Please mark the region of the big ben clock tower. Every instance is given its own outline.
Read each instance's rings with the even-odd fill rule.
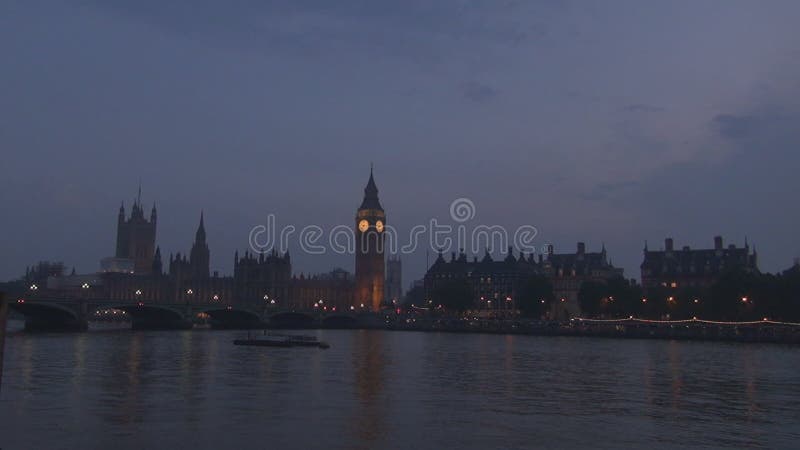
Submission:
[[[364,191],[364,197],[362,203],[357,212],[355,234],[356,242],[355,273],[355,305],[357,309],[362,304],[374,311],[378,311],[383,303],[385,271],[384,250],[384,228],[386,221],[385,213],[379,201],[378,192],[371,169],[369,179]]]

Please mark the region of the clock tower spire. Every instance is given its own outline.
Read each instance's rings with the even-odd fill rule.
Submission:
[[[362,304],[374,311],[379,311],[383,303],[385,271],[384,250],[384,229],[386,221],[385,212],[379,201],[377,185],[374,180],[373,171],[371,165],[369,179],[365,188],[363,200],[357,212],[355,233],[356,243],[355,268],[355,291],[354,306],[359,309]]]

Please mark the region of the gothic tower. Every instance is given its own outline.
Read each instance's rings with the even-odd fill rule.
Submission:
[[[190,265],[193,279],[199,279],[208,278],[210,274],[210,252],[206,240],[206,234],[204,226],[204,221],[203,212],[201,211],[200,223],[197,230],[195,241],[190,252]]]
[[[355,268],[355,295],[354,302],[357,309],[362,304],[374,311],[379,311],[383,303],[385,270],[384,251],[384,228],[386,221],[385,213],[379,201],[378,192],[371,169],[369,179],[364,191],[364,197],[355,219],[355,235],[356,245]]]
[[[141,186],[137,197],[133,202],[130,217],[126,219],[124,205],[120,206],[118,217],[117,242],[115,257],[129,259],[134,262],[134,274],[148,274],[152,272],[155,253],[156,227],[157,213],[155,203],[152,208],[149,221],[144,215],[144,208],[141,202]]]

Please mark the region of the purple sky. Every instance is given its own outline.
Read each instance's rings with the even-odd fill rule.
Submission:
[[[797,193],[800,187],[800,2],[733,0],[566,2],[436,0],[378,1],[96,1],[48,2],[11,0],[0,3],[0,132],[2,199],[0,279],[16,277],[37,260],[62,260],[82,273],[97,270],[99,259],[114,252],[116,211],[122,199],[129,207],[141,178],[145,203],[157,202],[159,213],[158,243],[164,253],[189,250],[202,207],[212,256],[212,270],[231,272],[234,249],[246,249],[248,230],[273,212],[280,224],[352,225],[372,160],[381,197],[390,223],[403,230],[434,217],[447,218],[451,201],[467,196],[478,206],[474,224],[535,225],[540,243],[552,242],[558,251],[573,251],[579,239],[596,251],[604,241],[613,261],[638,279],[643,241],[658,249],[667,235],[679,246],[710,247],[715,233],[741,245],[746,235],[758,248],[762,271],[786,269],[800,253]],[[337,265],[352,269],[352,256],[306,256],[294,251],[294,272],[321,272]],[[405,257],[404,284],[424,273],[425,252]]]

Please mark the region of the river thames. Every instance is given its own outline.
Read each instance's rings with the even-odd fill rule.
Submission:
[[[86,333],[30,334],[12,330],[6,341],[5,370],[0,398],[0,447],[5,449],[42,448],[281,448],[400,449],[423,448],[612,448],[629,447],[798,448],[800,438],[800,348],[782,345],[687,342],[648,340],[344,330],[307,331],[332,344],[330,349],[235,347],[230,342],[245,332],[204,330],[135,332],[124,329],[92,329]]]

